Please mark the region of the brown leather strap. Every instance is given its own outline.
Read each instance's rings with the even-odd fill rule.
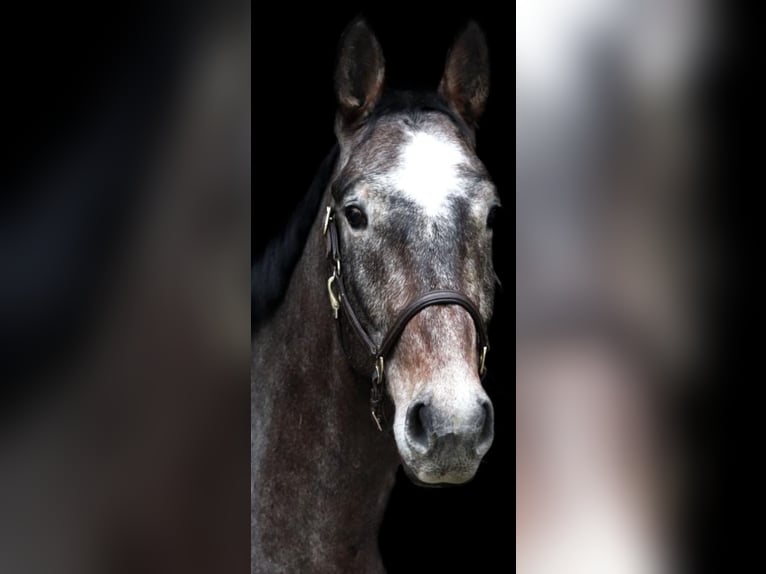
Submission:
[[[454,290],[433,290],[411,301],[399,314],[394,323],[390,328],[379,349],[378,355],[386,357],[396,343],[409,322],[420,312],[427,307],[435,305],[459,305],[468,311],[472,318],[476,327],[478,350],[488,347],[488,339],[480,312],[473,302],[461,293]]]
[[[333,272],[337,286],[339,302],[353,329],[359,339],[374,359],[378,356],[378,347],[364,329],[357,315],[349,301],[343,280],[337,229],[334,219],[331,218],[326,229],[329,239],[329,255],[333,262]],[[332,211],[328,216],[333,217]]]

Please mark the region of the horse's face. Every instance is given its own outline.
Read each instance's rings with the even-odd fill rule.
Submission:
[[[486,90],[486,49],[479,28],[469,27],[450,53],[461,55],[461,65],[480,60],[477,70],[483,95],[449,92],[475,88],[463,67],[457,69],[450,56],[440,91],[455,114],[425,109],[411,109],[360,119],[364,111],[344,109],[343,69],[339,69],[338,89],[341,105],[337,129],[342,155],[333,185],[333,198],[337,206],[345,278],[349,299],[369,331],[379,342],[407,302],[433,289],[454,289],[464,294],[476,304],[486,322],[492,311],[495,276],[491,261],[492,219],[499,200],[487,172],[474,153],[472,125],[480,111]],[[493,409],[479,378],[475,325],[469,313],[459,306],[434,306],[424,309],[410,321],[386,363],[387,390],[395,405],[394,436],[406,470],[414,481],[426,484],[461,483],[471,479],[493,439]],[[382,60],[377,43],[365,25],[355,24],[347,34],[341,56],[341,68],[349,46],[365,45],[372,53],[352,61],[379,63],[367,77],[374,93],[363,87],[355,101],[377,103],[377,90],[382,79]]]

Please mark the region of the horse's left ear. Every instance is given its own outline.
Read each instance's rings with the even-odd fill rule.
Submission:
[[[490,73],[487,43],[483,31],[475,21],[470,21],[454,43],[448,54],[444,73],[439,88],[439,92],[456,112],[473,128],[483,113],[489,90],[489,77]]]

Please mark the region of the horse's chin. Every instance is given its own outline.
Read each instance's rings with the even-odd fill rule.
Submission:
[[[430,488],[439,488],[459,486],[470,482],[475,476],[476,472],[476,468],[470,469],[463,468],[458,470],[449,470],[441,472],[425,471],[416,471],[409,465],[403,462],[402,466],[405,474],[413,484],[421,487]]]

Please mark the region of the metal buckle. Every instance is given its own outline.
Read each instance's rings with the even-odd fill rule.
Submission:
[[[376,412],[377,408],[378,407],[373,407],[371,410],[371,414],[374,421],[379,431],[382,432],[382,425],[379,417]]]
[[[322,233],[324,235],[326,235],[329,224],[332,218],[332,210],[331,206],[327,206],[326,209],[326,213],[323,224]]]
[[[485,360],[486,362],[486,357],[488,350],[488,346],[484,345],[482,349],[480,359],[480,364],[479,373],[482,378],[485,375],[486,371]]]
[[[336,279],[335,273],[329,277],[327,281],[327,288],[331,306],[335,319],[338,319],[338,313],[340,306],[340,301],[339,296],[336,296],[333,290],[332,286]]]
[[[384,360],[382,355],[377,357],[375,365],[375,371],[372,378],[371,396],[370,401],[372,417],[379,431],[382,431],[381,416],[379,415],[382,398],[382,384],[384,377]]]
[[[377,386],[383,381],[384,375],[384,359],[382,355],[377,357],[375,368],[375,373],[373,376],[373,381]]]

